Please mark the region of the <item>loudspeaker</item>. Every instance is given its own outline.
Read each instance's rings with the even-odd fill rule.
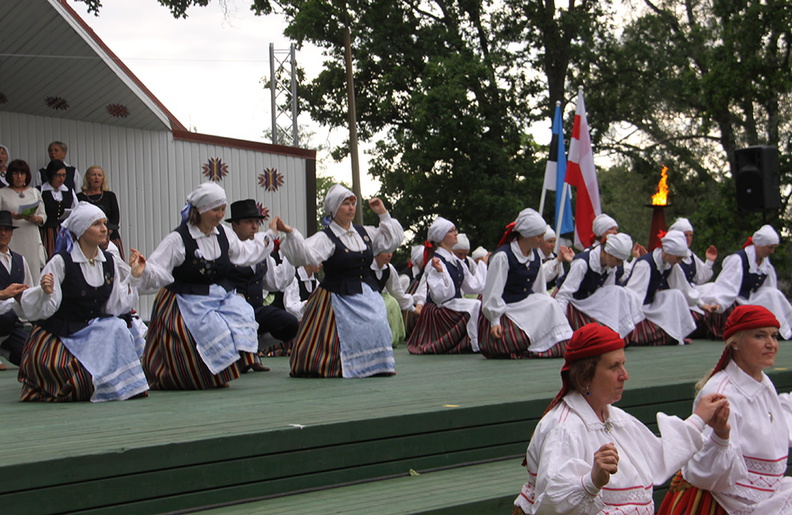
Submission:
[[[764,145],[739,149],[734,151],[736,195],[737,204],[740,209],[748,211],[761,211],[781,208],[781,202],[779,180],[779,161],[777,147]]]

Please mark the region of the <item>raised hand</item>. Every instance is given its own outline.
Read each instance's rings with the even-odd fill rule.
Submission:
[[[47,295],[51,295],[54,290],[54,278],[51,272],[41,276],[40,283],[41,288]]]
[[[591,473],[591,478],[594,484],[597,488],[601,488],[608,484],[611,475],[618,473],[618,467],[619,457],[618,452],[614,444],[609,443],[601,446],[594,454],[594,462]]]
[[[717,249],[713,246],[711,244],[706,251],[705,256],[707,260],[714,261],[717,259],[718,253]]]
[[[721,394],[714,393],[703,396],[696,407],[695,412],[704,422],[708,424],[718,410],[724,407],[728,408],[728,400]]]
[[[369,206],[374,213],[380,215],[386,213],[387,211],[381,199],[375,197],[369,201]]]
[[[564,246],[560,246],[559,249],[558,259],[561,261],[572,262],[574,258],[575,253],[571,248]]]
[[[293,228],[285,224],[282,219],[278,216],[277,215],[274,219],[276,223],[276,227],[279,232],[290,233],[293,231]]]
[[[131,269],[131,273],[134,278],[140,278],[146,266],[146,258],[135,249],[133,247],[130,251],[129,265]]]

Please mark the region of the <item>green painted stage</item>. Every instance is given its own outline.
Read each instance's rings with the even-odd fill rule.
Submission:
[[[272,372],[246,374],[226,389],[189,392],[151,392],[147,399],[103,404],[24,404],[17,401],[20,389],[14,368],[0,374],[3,446],[0,456],[0,504],[3,513],[156,513],[210,509],[218,513],[412,513],[427,512],[484,513],[507,508],[524,480],[520,457],[544,408],[559,389],[561,360],[491,361],[477,355],[410,356],[404,347],[396,348],[397,376],[356,380],[290,379],[287,358],[265,359]],[[698,340],[688,347],[627,348],[628,389],[620,405],[648,423],[656,411],[688,414],[695,382],[718,360],[723,343]],[[780,391],[792,390],[792,348],[783,341],[775,369],[769,372]]]

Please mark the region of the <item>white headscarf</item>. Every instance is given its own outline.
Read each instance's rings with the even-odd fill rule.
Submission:
[[[478,246],[471,254],[471,256],[474,260],[482,258],[487,255],[487,250],[481,246]]]
[[[666,235],[661,239],[663,251],[671,255],[675,256],[688,257],[690,254],[687,243],[687,240],[683,232],[676,230],[671,230],[666,233]]]
[[[617,222],[613,218],[608,215],[603,213],[597,216],[593,221],[592,230],[595,236],[598,237],[602,236],[606,231],[614,227],[618,227]]]
[[[544,240],[547,241],[558,238],[555,232],[550,225],[547,225],[547,228],[544,236]]]
[[[752,241],[754,245],[763,246],[777,245],[780,241],[780,237],[771,225],[764,225],[752,235]]]
[[[438,216],[428,230],[428,240],[437,243],[442,241],[445,236],[454,226],[454,224],[445,218]]]
[[[411,248],[411,261],[414,267],[418,267],[419,268],[423,267],[423,261],[424,245],[416,245]]]
[[[357,199],[356,195],[346,187],[340,184],[334,184],[328,191],[324,200],[324,210],[331,218],[335,216],[338,210],[345,200],[350,197],[354,197]]]
[[[682,233],[689,232],[695,232],[692,225],[687,218],[680,217],[669,227],[669,231],[675,231],[673,230],[684,232]]]
[[[458,234],[458,243],[453,246],[452,250],[470,250],[470,242],[467,236],[463,233],[464,234]]]
[[[547,227],[547,223],[538,212],[531,208],[526,208],[521,211],[515,221],[515,225],[513,230],[517,232],[522,236],[526,238],[545,234]]]
[[[106,214],[97,206],[89,202],[81,201],[77,205],[71,212],[67,219],[62,222],[62,226],[72,232],[79,239],[94,222],[101,219],[106,218]]]
[[[628,259],[631,254],[633,245],[631,237],[624,233],[610,234],[606,240],[604,250],[609,254],[623,261]]]
[[[186,200],[191,205],[197,209],[200,214],[201,214],[221,206],[227,204],[227,200],[225,192],[223,188],[214,182],[209,181],[201,184],[187,196]]]

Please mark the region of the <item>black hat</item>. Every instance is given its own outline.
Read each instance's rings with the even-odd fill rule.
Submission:
[[[9,227],[13,229],[18,229],[13,225],[12,212],[5,210],[0,210],[0,226]]]
[[[266,216],[261,215],[254,199],[248,199],[234,202],[230,206],[231,217],[225,220],[227,222],[231,222],[236,220],[256,218],[261,220],[266,218]]]

